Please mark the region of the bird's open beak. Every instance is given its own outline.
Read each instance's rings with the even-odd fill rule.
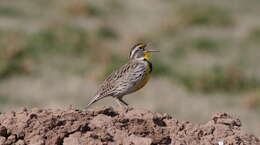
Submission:
[[[159,50],[154,50],[148,49],[150,50],[145,50],[144,53],[144,57],[145,59],[149,59],[150,57],[151,52],[159,52]]]

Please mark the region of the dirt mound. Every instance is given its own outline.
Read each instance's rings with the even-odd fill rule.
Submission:
[[[13,144],[18,145],[85,145],[112,145],[116,144],[131,145],[154,145],[158,144],[191,145],[196,145],[200,144],[207,145],[214,144],[218,145],[223,141],[225,145],[245,145],[250,144],[255,145],[260,143],[257,138],[242,131],[241,130],[241,123],[239,119],[236,119],[224,113],[216,113],[208,123],[200,125],[179,121],[165,114],[154,113],[146,110],[135,109],[131,109],[127,111],[122,111],[114,110],[111,108],[98,108],[91,110],[82,110],[70,109],[66,110],[34,109],[30,110],[24,109],[21,111],[8,113],[0,115],[0,145],[9,145]]]

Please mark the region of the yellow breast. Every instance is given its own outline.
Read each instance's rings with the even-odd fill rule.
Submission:
[[[143,79],[138,83],[136,85],[132,91],[129,93],[135,92],[139,90],[145,86],[149,80],[151,75],[151,68],[149,67],[147,67],[146,74],[145,74]]]

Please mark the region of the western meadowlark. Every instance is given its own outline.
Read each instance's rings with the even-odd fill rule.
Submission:
[[[126,95],[134,92],[140,89],[145,86],[149,79],[152,71],[152,64],[149,60],[151,51],[152,52],[158,52],[158,50],[145,50],[146,44],[140,43],[138,44],[137,44],[131,49],[128,63],[111,73],[105,80],[100,87],[97,92],[86,107],[87,108],[92,104],[103,98],[110,96],[113,97],[120,107],[128,107],[128,104],[121,98]]]

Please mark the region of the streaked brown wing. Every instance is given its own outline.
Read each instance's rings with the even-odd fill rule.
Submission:
[[[111,74],[103,83],[98,91],[98,92],[100,95],[100,97],[113,96],[119,96],[125,94],[131,88],[139,81],[143,78],[144,73],[146,69],[144,64],[136,61],[132,61],[111,73]]]

